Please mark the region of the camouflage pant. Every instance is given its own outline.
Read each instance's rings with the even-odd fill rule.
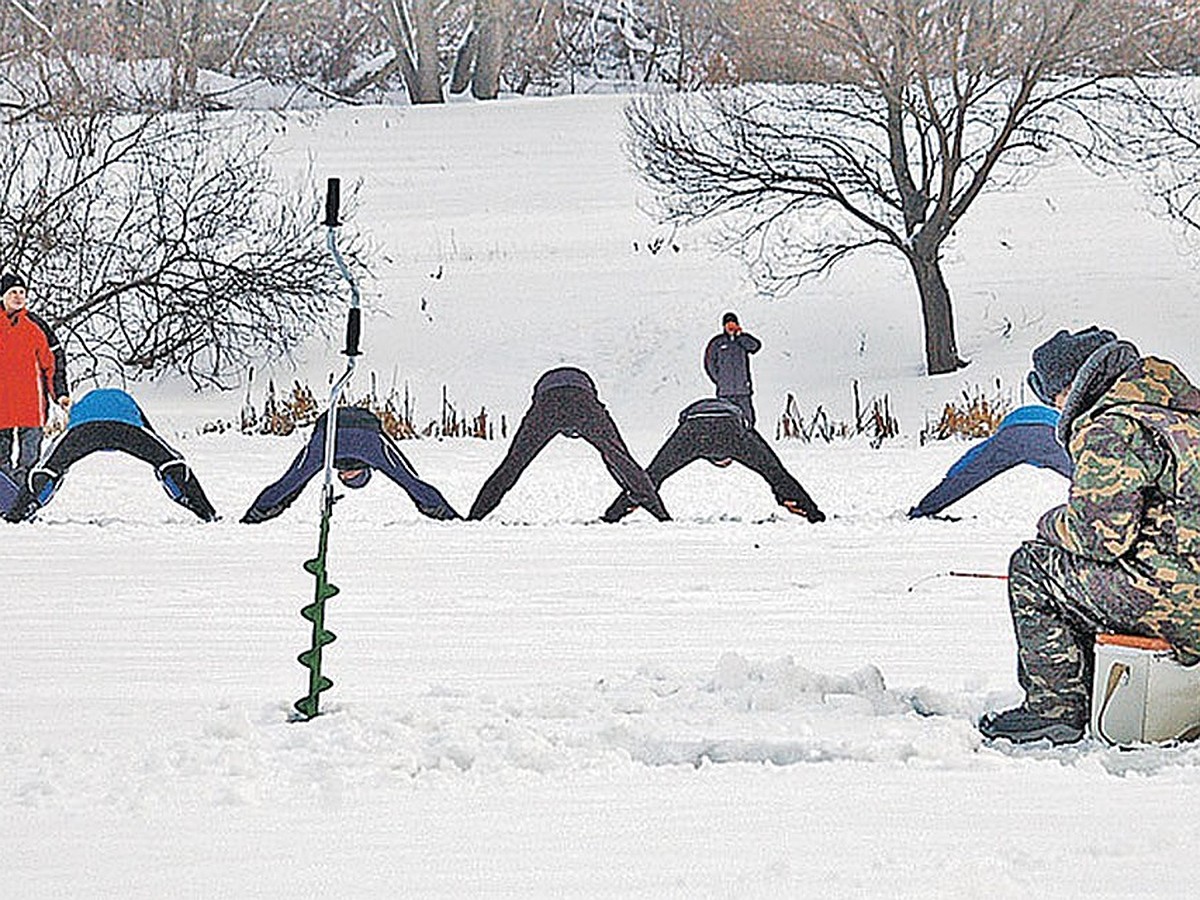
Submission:
[[[1018,679],[1026,694],[1026,705],[1043,716],[1071,718],[1083,722],[1088,716],[1094,655],[1094,634],[1103,631],[1158,636],[1143,618],[1157,598],[1135,586],[1131,575],[1119,564],[1089,560],[1042,541],[1026,541],[1011,557],[1009,568],[1009,599],[1018,649]]]

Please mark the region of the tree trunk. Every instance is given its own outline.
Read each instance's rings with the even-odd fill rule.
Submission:
[[[923,316],[927,370],[927,374],[933,375],[950,373],[968,365],[958,355],[954,327],[951,298],[935,254],[932,258],[909,257],[909,261],[917,283]]]
[[[507,6],[504,0],[476,0],[474,25],[476,45],[476,55],[472,83],[472,94],[477,100],[495,99],[498,94],[504,47],[506,42]]]
[[[477,44],[475,28],[472,23],[467,29],[457,49],[449,87],[450,93],[455,95],[460,94],[470,85],[475,65]]]
[[[411,7],[413,23],[417,76],[415,95],[411,90],[410,95],[416,103],[443,103],[444,99],[441,82],[440,64],[438,50],[438,26],[433,0],[413,0]]]

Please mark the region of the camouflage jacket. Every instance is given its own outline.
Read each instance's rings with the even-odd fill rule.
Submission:
[[[1068,504],[1047,511],[1038,526],[1040,536],[1074,554],[1103,562],[1120,562],[1143,590],[1194,595],[1200,590],[1200,391],[1170,362],[1148,356],[1127,369],[1105,393],[1072,423],[1068,451],[1075,465]]]

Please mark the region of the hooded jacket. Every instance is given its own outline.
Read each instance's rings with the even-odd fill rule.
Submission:
[[[45,390],[53,381],[55,366],[54,358],[44,332],[30,319],[26,309],[14,312],[0,311],[0,429],[28,427],[41,427],[45,424],[46,408]]]
[[[1082,411],[1065,421],[1068,450],[1075,466],[1068,503],[1047,512],[1039,523],[1039,536],[1078,556],[1107,563],[1117,563],[1138,588],[1162,599],[1149,616],[1174,623],[1163,630],[1182,636],[1172,644],[1196,646],[1200,639],[1200,392],[1173,363],[1148,356],[1131,363],[1094,399],[1075,404]],[[1071,397],[1064,418],[1071,411]]]

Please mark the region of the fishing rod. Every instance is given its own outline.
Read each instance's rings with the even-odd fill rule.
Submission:
[[[906,592],[912,592],[919,585],[932,580],[947,577],[963,578],[986,579],[1008,581],[1009,575],[1001,574],[950,570],[942,572],[933,573],[922,577],[908,587]]]

